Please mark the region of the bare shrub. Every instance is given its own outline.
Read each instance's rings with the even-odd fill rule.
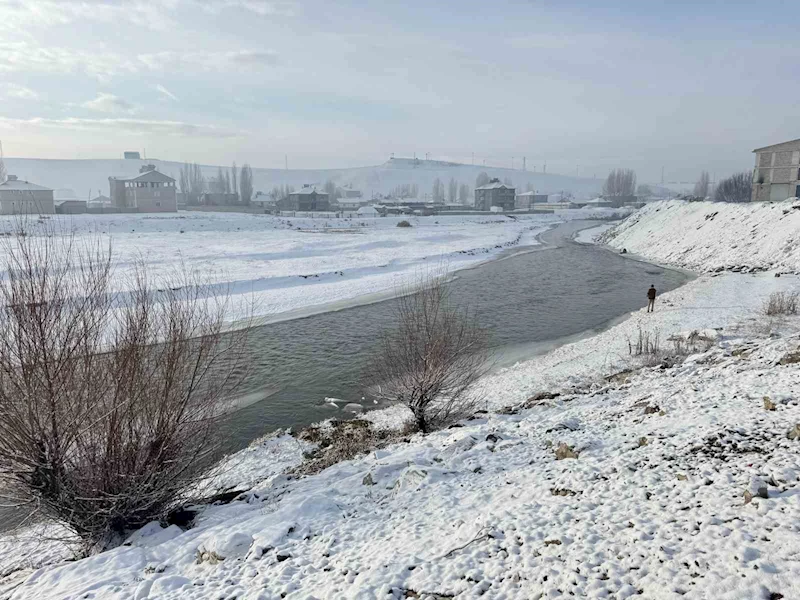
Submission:
[[[738,203],[749,202],[751,198],[752,184],[752,175],[748,172],[742,172],[731,176],[720,181],[715,189],[714,196],[714,200],[719,202]]]
[[[401,220],[403,221],[398,222],[396,226],[399,227],[404,228],[408,228],[412,227],[411,223],[406,220]]]
[[[763,308],[763,313],[768,316],[787,315],[798,315],[798,305],[800,301],[800,293],[794,291],[792,292],[773,292],[764,303]]]
[[[636,337],[632,338],[629,336],[626,337],[629,353],[630,356],[638,357],[647,356],[657,356],[660,352],[660,333],[656,330],[655,332],[651,332],[638,327]]]
[[[370,393],[378,399],[405,404],[411,411],[417,428],[425,433],[472,414],[481,399],[474,386],[489,370],[488,333],[480,327],[468,310],[455,306],[451,301],[449,286],[442,276],[431,276],[422,280],[418,291],[401,295],[397,302],[397,327],[383,332],[379,347],[368,367],[367,381],[370,385]]]
[[[82,245],[74,238],[50,231],[43,235],[16,235],[4,240],[6,276],[0,285],[0,491],[69,526],[89,547],[103,548],[115,543],[128,531],[164,516],[170,508],[185,498],[188,484],[195,483],[215,453],[219,401],[234,385],[245,332],[222,335],[226,300],[217,301],[190,276],[154,287],[141,264],[126,291],[118,293],[111,285],[111,250],[96,241]]]

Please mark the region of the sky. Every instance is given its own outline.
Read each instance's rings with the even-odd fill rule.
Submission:
[[[635,168],[641,182],[673,181],[692,181],[705,169],[718,178],[753,167],[753,148],[800,137],[800,47],[796,20],[782,17],[798,12],[792,3],[653,1],[406,0],[392,3],[345,0],[0,0],[0,136],[6,156],[48,158],[116,158],[125,150],[139,150],[154,158],[225,165],[245,162],[262,167],[335,168],[380,164],[394,154],[520,168],[524,156],[528,169],[601,177],[615,167]]]

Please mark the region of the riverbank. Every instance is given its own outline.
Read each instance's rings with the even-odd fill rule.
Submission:
[[[269,438],[227,459],[216,485],[248,490],[230,504],[204,508],[191,529],[149,527],[132,537],[130,545],[79,561],[39,571],[14,591],[12,598],[78,598],[90,594],[105,598],[478,598],[612,597],[753,599],[800,597],[796,518],[800,504],[797,443],[787,435],[800,420],[798,351],[800,327],[795,316],[768,318],[760,310],[769,293],[800,289],[800,277],[787,275],[726,273],[703,276],[658,298],[655,314],[639,311],[603,332],[495,373],[483,383],[490,411],[453,429],[411,438],[304,478],[286,477],[284,470],[301,462],[308,445],[288,436]],[[665,346],[697,330],[707,346],[653,365],[627,351],[639,331],[657,332]],[[396,425],[400,409],[365,416],[378,425]],[[20,558],[26,547],[22,539],[7,547],[6,560]],[[555,450],[563,442],[577,458],[558,459]],[[18,570],[14,585],[28,573]],[[213,552],[220,560],[202,560]]]

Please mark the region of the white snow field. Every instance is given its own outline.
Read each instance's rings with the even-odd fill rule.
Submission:
[[[493,374],[484,381],[489,409],[457,427],[384,448],[308,477],[287,476],[282,470],[300,463],[308,445],[286,435],[273,436],[225,459],[218,485],[249,490],[229,504],[205,508],[190,530],[151,524],[132,536],[128,545],[55,567],[56,549],[32,550],[30,529],[21,540],[5,538],[0,564],[10,599],[48,599],[398,599],[489,598],[493,599],[606,598],[772,600],[800,598],[800,441],[788,435],[800,422],[800,317],[766,318],[760,308],[772,291],[800,291],[800,276],[771,274],[710,273],[658,298],[655,313],[639,312],[603,332]],[[628,355],[627,342],[641,330],[658,334],[664,346],[697,330],[711,345],[675,365],[643,366]],[[651,206],[621,225],[628,249],[649,257],[648,250],[691,256],[695,249],[688,237],[663,237],[669,248],[626,240],[647,239],[662,214]],[[720,237],[696,270],[714,270],[716,254],[728,252],[726,237]],[[396,409],[367,414],[372,422],[392,423],[402,411]],[[558,461],[555,451],[563,442],[578,455]],[[664,226],[676,231],[692,228],[676,221]],[[554,397],[529,398],[540,391]]]
[[[650,203],[602,239],[616,248],[624,248],[654,260],[704,272],[727,269],[746,270],[774,269],[800,272],[800,200],[795,197],[779,203],[752,203],[734,204],[703,202],[691,203],[676,201]]]
[[[330,219],[288,218],[240,213],[183,212],[167,215],[89,215],[55,216],[47,220],[27,223],[25,228],[33,235],[44,233],[48,228],[80,238],[110,236],[115,263],[116,285],[123,288],[136,262],[142,260],[153,277],[169,277],[182,268],[195,272],[205,281],[219,285],[221,293],[230,293],[232,320],[248,312],[275,320],[339,306],[354,299],[395,292],[428,271],[444,268],[451,270],[473,266],[515,246],[536,244],[535,236],[561,220],[591,216],[591,212],[573,210],[557,215],[485,216],[443,216],[411,218]],[[13,216],[0,219],[0,229],[12,228],[15,223]],[[400,220],[410,220],[412,228],[396,227]]]

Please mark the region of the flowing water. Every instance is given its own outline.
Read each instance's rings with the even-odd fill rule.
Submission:
[[[621,256],[600,247],[577,244],[571,238],[577,231],[597,224],[571,221],[541,235],[543,246],[519,250],[498,260],[458,272],[452,284],[452,300],[469,307],[483,326],[488,328],[501,366],[545,351],[572,337],[601,329],[622,316],[646,305],[646,289],[653,283],[661,293],[676,288],[687,280],[688,275]],[[278,428],[303,426],[333,416],[348,416],[325,401],[326,396],[360,404],[364,371],[382,329],[394,323],[396,304],[395,299],[255,328],[249,339],[249,374],[240,389],[243,406],[225,420],[227,450],[236,450],[265,433]]]

